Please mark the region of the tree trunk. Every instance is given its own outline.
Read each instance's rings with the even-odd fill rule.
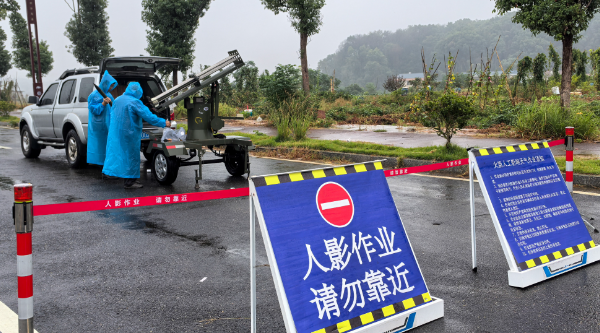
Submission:
[[[560,90],[561,98],[561,106],[565,109],[569,109],[570,107],[571,78],[572,74],[572,58],[573,36],[571,35],[565,34],[563,40],[563,54],[562,69],[561,92]]]
[[[308,66],[307,55],[307,45],[308,35],[303,33],[300,34],[301,60],[302,82],[302,86],[304,91],[307,95],[310,93],[309,80]]]

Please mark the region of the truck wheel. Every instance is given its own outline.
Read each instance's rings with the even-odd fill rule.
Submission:
[[[80,139],[77,133],[73,128],[68,133],[65,140],[65,150],[68,163],[71,168],[81,168],[87,164],[86,155],[86,146],[82,144]]]
[[[175,157],[166,157],[163,151],[157,151],[151,160],[152,161],[151,166],[152,173],[157,180],[161,185],[171,185],[176,179],[178,175],[179,165],[179,160]]]
[[[227,146],[225,153],[225,166],[228,172],[233,176],[241,176],[246,172],[245,167],[245,163],[248,157],[244,150],[240,151],[236,151],[233,146]]]
[[[41,151],[37,143],[37,140],[34,139],[29,129],[28,125],[24,125],[21,131],[21,146],[23,154],[27,158],[36,158],[40,155]]]

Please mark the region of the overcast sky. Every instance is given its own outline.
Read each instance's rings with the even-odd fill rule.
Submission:
[[[299,64],[299,35],[293,31],[286,14],[275,15],[262,6],[260,0],[213,0],[197,31],[194,70],[201,64],[211,64],[227,56],[227,51],[237,49],[245,61],[254,60],[261,72],[265,69],[273,70],[277,64]],[[319,34],[312,36],[307,50],[310,68],[316,68],[319,60],[336,51],[339,45],[349,36],[379,30],[393,31],[416,24],[444,24],[464,18],[477,19],[487,19],[493,17],[493,1],[471,0],[420,0],[327,0],[323,11],[323,25]],[[40,39],[47,41],[54,56],[54,68],[44,79],[44,87],[58,78],[63,71],[70,68],[82,67],[66,49],[70,42],[64,35],[64,29],[72,14],[64,0],[36,0]],[[141,20],[141,0],[109,0],[108,10],[109,18],[109,29],[116,56],[148,54],[145,50],[147,26]],[[7,76],[18,76],[21,89],[31,95],[31,80],[26,79],[24,71],[12,69]],[[12,35],[7,19],[0,24],[8,35],[7,48],[11,50]],[[25,0],[17,0],[21,5],[21,14],[26,17]]]

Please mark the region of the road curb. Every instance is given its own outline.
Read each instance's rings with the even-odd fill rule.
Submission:
[[[347,153],[306,149],[300,148],[270,147],[262,147],[256,146],[256,152],[262,151],[266,152],[271,151],[275,151],[283,153],[287,153],[300,150],[310,152],[324,159],[339,160],[345,160],[354,163],[362,163],[378,159],[386,159],[383,163],[384,168],[396,168],[420,166],[431,164],[440,161],[428,160],[421,160],[406,158],[399,158],[387,156],[377,156],[361,154]],[[574,174],[574,184],[589,187],[600,188],[600,176],[580,174]],[[468,173],[468,165],[464,165],[432,172],[449,174],[462,175]]]
[[[440,161],[410,159],[408,158],[401,158],[386,156],[377,156],[361,154],[314,150],[299,148],[273,147],[262,147],[256,146],[256,152],[265,151],[263,152],[274,151],[284,153],[289,153],[295,151],[306,151],[316,155],[321,158],[335,160],[345,160],[354,163],[362,163],[375,160],[385,160],[382,164],[384,168],[397,168],[421,166],[438,162]],[[456,174],[465,174],[468,170],[466,165],[446,169],[437,172]]]

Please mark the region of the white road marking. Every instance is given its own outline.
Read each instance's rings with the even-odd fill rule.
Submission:
[[[347,206],[351,205],[350,204],[348,199],[345,199],[341,200],[324,203],[322,203],[321,206],[322,210],[325,210],[337,208]]]
[[[208,277],[204,277],[204,278],[200,280],[200,282],[204,282],[207,278]]]
[[[18,333],[18,315],[3,303],[0,300],[0,333]],[[33,331],[37,333],[39,331],[35,330]]]
[[[2,146],[0,146],[0,149],[8,149],[9,150],[13,148]]]

